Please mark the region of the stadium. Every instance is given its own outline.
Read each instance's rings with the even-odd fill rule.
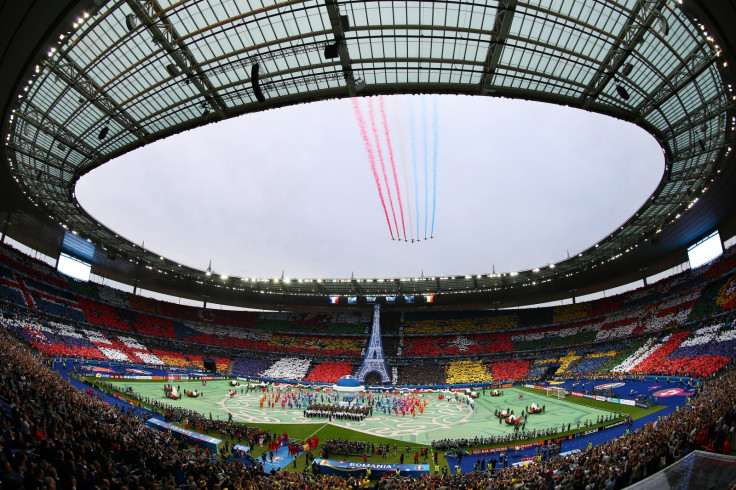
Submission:
[[[734,145],[734,6],[727,1],[533,2],[326,2],[106,1],[37,0],[2,4],[1,91],[4,141],[0,168],[2,341],[3,487],[120,488],[128,487],[311,488],[372,486],[402,488],[647,488],[726,488],[734,485],[733,440],[736,256],[721,245],[736,236]],[[295,281],[235,277],[179,263],[129,240],[93,218],[77,201],[75,187],[82,176],[118,157],[172,135],[242,115],[328,99],[368,100],[390,94],[459,94],[540,101],[611,116],[641,127],[660,144],[665,170],[656,189],[627,221],[568,259],[517,272],[470,270],[456,276],[306,279]],[[64,262],[132,288],[132,293],[57,272]],[[635,290],[583,303],[574,298],[639,281]],[[140,296],[141,289],[202,303],[193,307]],[[647,278],[687,262],[687,270],[650,284]],[[692,253],[714,242],[718,252],[696,265]],[[565,305],[520,308],[569,299]],[[212,303],[250,311],[206,308]]]

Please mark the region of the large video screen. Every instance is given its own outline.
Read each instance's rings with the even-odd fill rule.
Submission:
[[[62,251],[85,260],[94,261],[95,245],[88,241],[68,231],[65,231],[61,249]]]
[[[690,269],[695,269],[710,262],[723,254],[723,248],[721,239],[717,230],[709,235],[703,238],[696,243],[687,248]]]
[[[89,281],[91,270],[91,264],[88,263],[64,253],[61,253],[58,260],[57,270],[61,273],[79,280],[87,282]]]

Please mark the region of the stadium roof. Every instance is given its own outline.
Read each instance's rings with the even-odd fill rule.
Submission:
[[[736,234],[734,146],[734,6],[726,1],[667,2],[662,0],[442,2],[299,0],[275,2],[195,0],[167,1],[148,0],[82,1],[40,0],[33,2],[5,2],[2,7],[2,79],[0,83],[4,141],[0,179],[3,230],[10,236],[50,256],[57,256],[67,230],[94,245],[93,272],[112,279],[167,294],[237,306],[315,307],[325,305],[326,296],[436,295],[435,306],[515,306],[577,296],[633,281],[686,261],[685,246],[717,228],[726,238]],[[352,278],[292,281],[222,277],[169,260],[126,239],[95,220],[75,201],[74,185],[81,176],[113,158],[171,134],[238,115],[315,100],[397,93],[442,93],[519,98],[549,102],[602,113],[637,124],[653,135],[664,149],[665,170],[658,188],[627,222],[580,255],[532,270],[446,277],[402,278]]]

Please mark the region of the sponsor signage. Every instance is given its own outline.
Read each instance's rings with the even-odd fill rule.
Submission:
[[[152,376],[150,375],[130,375],[116,374],[96,373],[95,376],[99,378],[119,379],[142,380],[170,381],[175,380],[213,380],[224,379],[220,377],[208,376],[199,376],[195,378],[185,375]]]
[[[547,441],[549,443],[559,443],[564,441],[569,440],[574,438],[574,435],[570,434],[570,435],[556,437]]]
[[[382,474],[388,474],[395,475],[398,469],[400,476],[420,477],[425,475],[429,475],[430,469],[429,464],[416,464],[418,465],[404,464],[399,465],[393,464],[367,463],[338,460],[315,459],[313,464],[318,465],[320,474],[325,474],[345,476],[365,474],[369,468],[371,471],[371,478],[374,479],[380,478]]]
[[[635,404],[636,407],[644,408],[645,409],[649,408],[649,407],[648,403],[636,401]]]
[[[470,455],[481,455],[488,454],[501,453],[513,450],[522,450],[530,448],[535,446],[539,446],[543,445],[543,441],[534,441],[532,442],[524,443],[512,446],[499,447],[487,448],[480,448],[471,450]]]
[[[218,439],[170,424],[164,421],[155,418],[147,419],[146,425],[163,432],[167,432],[177,439],[186,441],[188,444],[197,445],[209,449],[210,453],[216,455],[218,446],[222,441]]]

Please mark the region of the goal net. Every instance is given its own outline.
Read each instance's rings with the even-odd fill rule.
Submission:
[[[559,399],[564,399],[565,397],[565,393],[564,388],[560,387],[549,387],[546,391],[546,396],[549,397],[555,397]]]

